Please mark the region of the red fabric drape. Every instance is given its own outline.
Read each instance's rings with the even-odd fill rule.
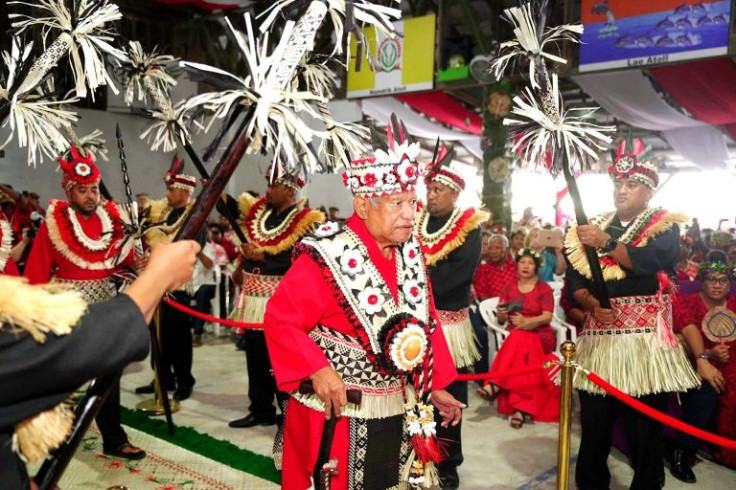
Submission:
[[[397,99],[407,104],[415,110],[436,119],[442,123],[462,131],[472,134],[480,135],[482,132],[482,120],[481,116],[470,110],[454,98],[443,92],[427,92],[429,93],[409,94],[396,96]]]
[[[736,67],[729,57],[648,69],[656,81],[684,108],[700,120],[711,125],[723,125],[736,123]]]

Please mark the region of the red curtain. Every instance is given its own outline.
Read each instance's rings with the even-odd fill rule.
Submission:
[[[396,96],[397,99],[407,104],[415,110],[427,116],[432,117],[442,123],[467,133],[479,135],[482,133],[482,120],[481,116],[473,111],[468,109],[462,104],[454,98],[443,92],[427,92],[429,93],[408,94]]]
[[[656,81],[685,109],[698,119],[712,125],[724,125],[736,123],[736,67],[729,57],[648,69]]]

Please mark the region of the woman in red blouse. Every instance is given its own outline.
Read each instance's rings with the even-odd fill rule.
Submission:
[[[720,256],[711,256],[709,261],[702,263],[699,269],[699,276],[702,282],[702,292],[678,297],[673,310],[674,331],[682,336],[686,348],[694,362],[698,374],[704,381],[699,389],[689,391],[684,398],[684,421],[705,429],[714,409],[717,413],[715,432],[728,439],[736,439],[736,349],[733,342],[713,342],[703,333],[703,319],[710,310],[717,307],[724,307],[736,314],[736,296],[729,293],[734,274],[732,265],[727,265],[725,254]],[[698,440],[678,432],[673,443],[673,449],[669,452],[671,474],[684,481],[695,482],[695,476],[690,468],[700,444]],[[736,466],[736,450],[718,448],[715,453],[716,460],[728,466]]]
[[[507,327],[510,333],[499,350],[490,369],[490,374],[539,366],[551,359],[557,359],[552,352],[556,345],[554,333],[550,325],[554,308],[553,290],[537,276],[542,260],[536,250],[525,248],[519,251],[516,257],[517,263],[518,281],[507,283],[502,292],[496,314],[500,322],[510,321]],[[559,420],[559,390],[544,370],[529,374],[498,379],[478,390],[478,394],[488,401],[498,400],[497,408],[499,413],[510,416],[510,427],[517,429],[521,428],[527,415],[534,420],[545,422],[555,422]]]

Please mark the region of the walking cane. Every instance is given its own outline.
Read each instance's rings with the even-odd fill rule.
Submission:
[[[331,410],[331,415],[329,419],[325,419],[317,458],[313,472],[313,480],[315,487],[321,490],[330,490],[331,481],[331,477],[338,474],[337,465],[337,461],[329,459],[331,449],[338,418],[335,413],[334,406]],[[362,392],[358,389],[347,389],[346,394],[348,402],[356,405],[360,405],[362,398]],[[311,381],[303,381],[299,387],[299,393],[306,394],[314,394],[315,392]]]

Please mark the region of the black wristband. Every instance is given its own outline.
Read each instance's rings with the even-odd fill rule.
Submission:
[[[610,237],[603,246],[599,249],[601,252],[608,253],[612,252],[616,248],[618,244],[618,240],[612,237]]]

